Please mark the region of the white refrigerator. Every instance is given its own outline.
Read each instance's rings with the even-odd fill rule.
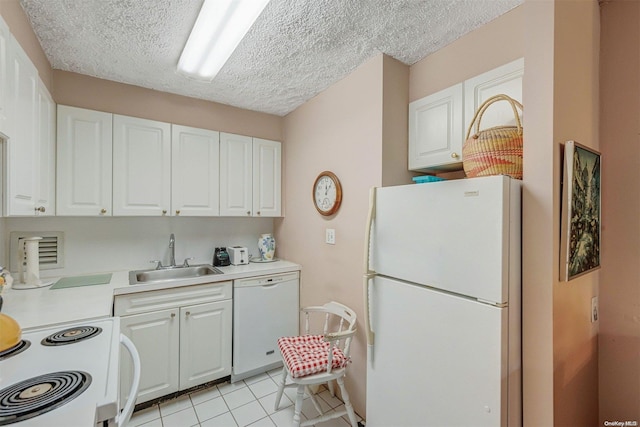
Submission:
[[[443,426],[479,427],[486,426],[518,426],[522,425],[521,358],[521,182],[503,175],[372,189],[365,249],[365,320],[368,343],[366,417],[366,427]]]

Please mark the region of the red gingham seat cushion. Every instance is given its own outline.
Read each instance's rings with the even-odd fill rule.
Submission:
[[[282,354],[284,361],[292,377],[297,378],[306,376],[321,372],[326,371],[328,363],[328,354],[330,343],[324,340],[323,335],[303,335],[305,336],[285,337],[278,338],[278,346]],[[338,369],[346,366],[349,360],[339,348],[333,347],[332,369]]]

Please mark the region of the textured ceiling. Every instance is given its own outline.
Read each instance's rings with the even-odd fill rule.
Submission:
[[[217,102],[242,108],[280,115],[285,115],[349,73],[370,58],[381,52],[410,65],[476,28],[521,4],[524,0],[272,0],[216,78],[210,84],[191,80],[176,73],[176,65],[203,0],[19,0],[53,68]]]

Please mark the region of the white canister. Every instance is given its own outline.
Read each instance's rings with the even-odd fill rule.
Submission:
[[[41,285],[39,269],[39,242],[43,237],[30,237],[28,238],[24,238],[24,257],[26,260],[26,272],[22,272],[21,282],[25,284],[37,287]]]
[[[274,237],[270,233],[266,233],[261,235],[258,240],[258,249],[260,253],[261,259],[264,261],[272,260],[274,259],[276,244]]]

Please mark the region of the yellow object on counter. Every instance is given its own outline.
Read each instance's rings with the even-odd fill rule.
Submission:
[[[18,323],[11,317],[7,315],[0,313],[0,352],[4,351],[11,348],[15,346],[20,342],[21,338],[21,329]],[[0,310],[2,306],[2,298],[0,295]]]

